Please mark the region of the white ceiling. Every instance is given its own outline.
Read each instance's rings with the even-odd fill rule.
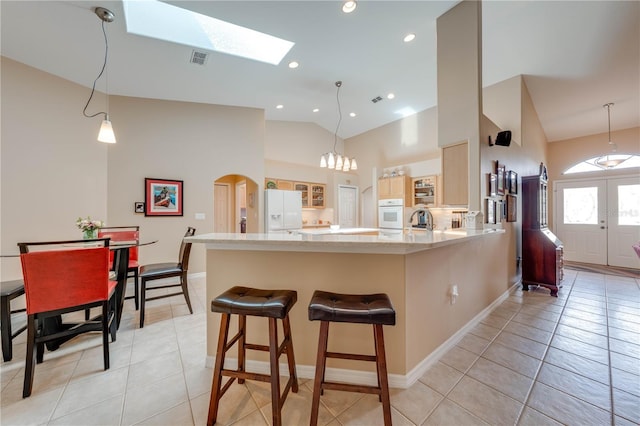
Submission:
[[[109,42],[108,81],[109,94],[263,108],[268,120],[311,121],[333,132],[338,121],[335,80],[344,81],[340,93],[343,117],[338,134],[345,139],[401,118],[397,111],[408,106],[417,111],[436,106],[436,19],[459,1],[360,1],[355,13],[342,14],[340,1],[173,1],[169,3],[297,43],[280,64],[276,66],[212,52],[205,67],[189,63],[192,47],[127,34],[121,1],[4,1],[0,2],[2,55],[90,88],[103,62],[104,46],[100,20],[92,11],[95,6],[108,7],[116,16],[115,22],[106,25]],[[483,6],[483,85],[487,86],[520,74],[524,76],[540,120],[549,141],[607,132],[607,116],[602,104],[614,102],[611,112],[611,130],[640,126],[640,1],[484,1]],[[393,92],[397,98],[372,104],[371,98]],[[417,33],[416,40],[407,44],[401,40],[407,32]],[[287,65],[293,59],[301,65],[293,71]],[[104,78],[96,88],[105,91]],[[358,113],[355,118],[348,117],[349,112]],[[101,105],[91,105],[98,111]]]

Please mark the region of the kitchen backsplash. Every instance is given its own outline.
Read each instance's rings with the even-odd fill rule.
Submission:
[[[303,209],[302,216],[303,226],[314,226],[329,225],[334,223],[334,212],[332,208],[326,208],[324,209]]]

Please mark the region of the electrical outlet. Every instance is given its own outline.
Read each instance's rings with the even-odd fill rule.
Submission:
[[[452,305],[456,303],[456,300],[459,294],[458,291],[458,287],[457,285],[453,285],[451,286],[450,297],[450,302]]]
[[[198,220],[205,220],[205,213],[195,213],[195,219]]]

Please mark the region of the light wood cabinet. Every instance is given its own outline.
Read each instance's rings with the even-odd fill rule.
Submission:
[[[294,190],[299,191],[301,192],[302,196],[302,207],[309,207],[310,205],[309,190],[309,184],[307,183],[295,182],[294,186]]]
[[[419,205],[436,206],[440,204],[438,188],[438,181],[437,176],[433,175],[434,176],[427,176],[412,179],[411,189],[412,191],[412,207]]]
[[[311,184],[311,207],[316,208],[325,208],[325,203],[326,185],[320,184]]]
[[[469,177],[468,142],[458,144],[449,146],[442,148],[442,203],[445,205],[468,205],[469,189],[468,181]]]
[[[393,176],[395,177],[381,178],[378,181],[378,199],[403,199],[405,206],[410,206],[412,194],[411,189],[411,179],[407,176]]]

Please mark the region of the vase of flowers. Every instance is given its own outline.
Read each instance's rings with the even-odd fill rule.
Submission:
[[[79,217],[76,222],[76,224],[83,233],[83,239],[93,239],[97,238],[98,230],[105,225],[103,222],[98,220],[93,220],[89,217],[83,219],[83,218]]]

